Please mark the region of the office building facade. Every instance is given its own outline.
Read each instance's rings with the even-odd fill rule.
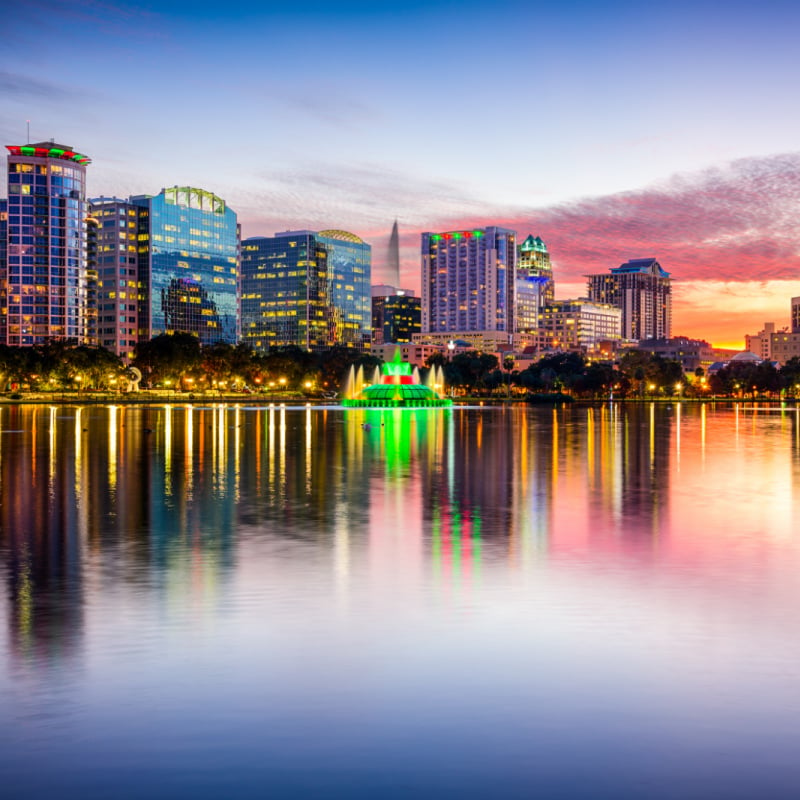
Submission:
[[[421,257],[422,279],[422,333],[452,333],[474,331],[502,331],[512,336],[514,329],[514,312],[516,249],[516,231],[492,226],[486,228],[435,233],[427,232],[422,234]]]
[[[139,307],[145,297],[140,293],[139,264],[140,206],[118,198],[98,198],[90,200],[89,267],[96,272],[95,303],[95,337],[99,345],[127,359],[132,356],[139,338]]]
[[[258,352],[266,352],[271,347],[294,345],[310,350],[320,350],[336,345],[364,348],[369,343],[371,332],[371,246],[354,234],[332,229],[319,232],[306,230],[281,232],[272,237],[251,237],[242,243],[242,340]]]
[[[236,213],[216,194],[194,187],[170,187],[155,196],[132,196],[127,203],[137,208],[138,314],[138,338],[145,341],[165,333],[190,333],[198,337],[202,346],[221,342],[235,344],[239,339],[239,229]],[[127,295],[131,286],[123,287]]]
[[[624,339],[637,341],[645,339],[669,339],[671,335],[671,323],[672,315],[671,278],[655,258],[631,259],[608,273],[588,276],[589,300],[612,305],[622,310],[622,335]]]
[[[387,343],[411,343],[413,334],[421,332],[421,300],[413,290],[400,289],[387,285],[372,286],[372,346]]]
[[[545,306],[540,314],[539,325],[539,348],[547,350],[577,351],[591,354],[604,342],[620,341],[622,328],[622,310],[609,304],[597,303],[583,299],[554,301]]]
[[[8,184],[6,250],[0,282],[0,342],[13,346],[31,346],[44,343],[51,339],[72,341],[82,344],[89,342],[87,313],[86,200],[86,167],[92,160],[69,147],[49,141],[30,145],[8,145]]]

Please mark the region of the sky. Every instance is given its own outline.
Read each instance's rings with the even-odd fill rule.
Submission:
[[[789,325],[790,297],[800,295],[800,105],[795,101],[800,52],[796,44],[800,6],[787,2],[583,2],[439,0],[306,2],[45,0],[4,8],[0,39],[0,136],[3,144],[25,144],[29,119],[31,142],[54,139],[92,157],[87,187],[91,196],[157,193],[165,186],[190,185],[216,192],[238,213],[244,236],[271,235],[281,230],[340,228],[357,233],[373,246],[373,283],[383,283],[390,226],[399,221],[403,287],[420,288],[419,233],[500,224],[544,238],[552,257],[557,297],[585,296],[585,274],[607,271],[633,257],[656,257],[673,278],[673,334],[705,338],[719,346],[744,347],[744,334],[758,332],[766,321]]]

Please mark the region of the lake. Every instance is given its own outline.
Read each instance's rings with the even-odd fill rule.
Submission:
[[[0,617],[0,793],[9,798],[339,797],[356,798],[797,798],[800,794],[800,538],[795,513],[800,496],[800,414],[794,407],[660,403],[553,408],[495,407],[406,411],[239,405],[0,406]]]

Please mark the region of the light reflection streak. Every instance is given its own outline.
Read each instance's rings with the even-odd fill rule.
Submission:
[[[278,484],[281,501],[285,501],[287,488],[286,485],[286,409],[285,404],[281,404],[280,408],[279,449]]]
[[[681,456],[681,418],[682,404],[677,402],[676,407],[676,468],[678,472],[680,472]]]
[[[449,498],[451,502],[454,494],[455,488],[454,481],[455,483],[455,427],[454,416],[451,414],[448,421],[447,454],[448,488]]]
[[[238,404],[235,409],[234,420],[235,427],[234,430],[234,451],[233,455],[234,461],[234,499],[237,503],[240,498],[241,465],[240,460],[241,452],[241,408]]]
[[[172,471],[173,467],[172,462],[172,423],[173,407],[167,404],[164,408],[165,416],[164,421],[165,429],[164,440],[165,454],[164,461],[165,493],[167,497],[172,497],[172,484],[173,480]]]
[[[654,475],[656,467],[655,460],[655,403],[651,402],[649,409],[649,445],[650,467],[651,475]]]
[[[110,494],[115,494],[117,486],[117,456],[118,434],[118,423],[117,416],[119,410],[117,406],[111,405],[108,408],[108,466],[107,470],[108,474],[109,490]]]
[[[88,534],[88,511],[84,489],[84,482],[86,478],[84,474],[83,439],[83,430],[82,425],[83,407],[76,407],[74,423],[75,449],[75,497],[78,526],[79,541],[84,541]]]
[[[268,457],[269,459],[269,466],[268,481],[271,495],[274,494],[274,490],[276,477],[276,459],[275,436],[276,427],[275,414],[275,409],[274,405],[270,404],[269,409],[269,421],[268,425],[269,447]]]
[[[57,407],[51,406],[49,409],[49,445],[48,474],[49,484],[48,488],[49,494],[52,498],[54,492],[54,488],[56,461],[56,454],[57,432],[56,426],[57,420]],[[32,455],[32,461],[33,475],[36,475],[36,458],[35,435],[35,420],[34,423],[34,445]]]
[[[707,412],[706,403],[701,403],[701,464],[705,466],[706,452],[707,416]]]
[[[551,479],[552,487],[554,494],[558,483],[559,449],[559,422],[556,408],[553,408],[552,415],[552,433],[551,456]]]
[[[193,494],[193,450],[194,446],[193,413],[193,405],[184,405],[185,413],[185,468],[184,491],[187,501],[192,500]]]
[[[226,453],[226,431],[228,408],[224,405],[219,403],[212,411],[213,434],[212,439],[212,460],[214,471],[214,487],[224,494],[227,490]]]
[[[587,417],[586,422],[587,426],[586,437],[588,476],[589,489],[594,490],[596,486],[598,466],[595,462],[595,431],[594,408],[587,408]]]
[[[306,409],[305,432],[305,477],[306,491],[310,496],[312,488],[312,426],[311,407],[307,404]]]

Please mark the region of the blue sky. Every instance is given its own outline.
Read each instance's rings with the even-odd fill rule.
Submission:
[[[608,239],[600,212],[596,231],[584,215],[610,198],[618,216],[631,204],[643,213],[642,199],[670,195],[669,209],[680,208],[681,191],[714,196],[724,172],[723,208],[734,191],[740,202],[756,174],[779,184],[780,208],[756,230],[750,214],[726,215],[723,230],[698,217],[695,230],[680,229],[693,261],[683,261],[675,247],[664,266],[686,285],[702,281],[749,282],[759,245],[776,237],[771,220],[798,210],[795,171],[775,173],[775,156],[796,156],[800,118],[795,85],[800,63],[795,39],[800,12],[790,3],[530,3],[510,2],[304,3],[112,2],[47,0],[6,10],[0,38],[0,133],[5,143],[23,143],[28,118],[33,141],[54,138],[92,156],[90,194],[156,193],[165,185],[191,184],[217,192],[238,212],[246,235],[268,234],[287,228],[341,227],[355,231],[374,244],[378,279],[392,220],[400,219],[406,283],[417,281],[419,231],[499,221],[560,244],[553,252],[557,280],[577,291],[585,271],[602,271],[630,257],[656,254],[676,220],[646,205],[646,219],[632,220],[641,237]],[[797,242],[785,242],[761,282],[791,282],[800,274]],[[568,234],[570,213],[583,213],[579,247]],[[749,254],[724,251],[721,242],[749,240]],[[776,304],[785,292],[800,295],[800,283],[776,289]],[[764,314],[789,314],[787,306],[765,307]],[[752,217],[763,203],[754,190]],[[711,242],[706,258],[696,248]]]

